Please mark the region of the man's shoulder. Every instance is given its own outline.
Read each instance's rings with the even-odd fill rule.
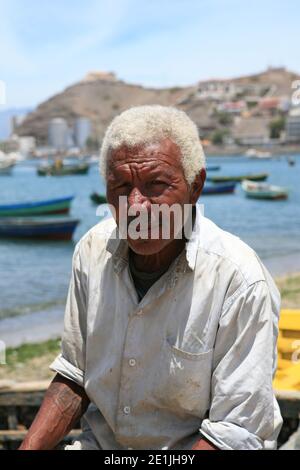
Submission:
[[[223,264],[226,269],[230,269],[241,276],[247,285],[260,281],[265,281],[269,274],[255,251],[238,237],[222,229],[209,219],[202,216],[200,230],[200,239],[199,248],[203,250],[207,255],[212,257]]]
[[[89,257],[92,251],[97,253],[98,255],[106,249],[107,243],[112,234],[116,227],[116,223],[112,217],[101,221],[94,226],[80,239],[75,248],[74,255],[78,254],[82,257]]]

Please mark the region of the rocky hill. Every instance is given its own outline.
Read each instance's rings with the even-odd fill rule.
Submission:
[[[17,131],[19,135],[34,135],[40,144],[47,143],[47,132],[49,120],[56,117],[65,118],[71,126],[76,116],[85,116],[92,121],[94,137],[101,139],[107,126],[114,116],[130,106],[146,104],[153,104],[174,105],[186,111],[195,121],[199,127],[200,134],[207,135],[214,130],[225,126],[230,127],[235,126],[235,119],[221,121],[219,109],[220,103],[224,102],[242,100],[259,100],[264,97],[284,97],[289,100],[292,93],[291,84],[299,76],[282,68],[271,68],[264,72],[251,76],[222,80],[217,79],[203,81],[189,87],[177,87],[161,89],[146,88],[138,85],[129,84],[117,79],[114,74],[97,72],[91,73],[81,81],[70,86],[60,93],[52,97],[38,106],[34,111],[29,114]],[[257,109],[257,103],[253,103],[252,108]],[[269,119],[267,115],[266,124]]]

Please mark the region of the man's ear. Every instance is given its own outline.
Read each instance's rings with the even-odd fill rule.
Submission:
[[[196,176],[193,183],[192,183],[190,192],[191,202],[192,205],[195,205],[197,201],[201,194],[206,178],[206,170],[202,169]]]

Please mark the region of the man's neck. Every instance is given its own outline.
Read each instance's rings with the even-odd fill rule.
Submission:
[[[185,246],[186,240],[184,239],[174,239],[165,247],[159,252],[152,255],[140,255],[132,252],[132,258],[135,268],[140,271],[145,272],[155,272],[163,270],[167,270],[170,265],[179,254],[181,253]]]

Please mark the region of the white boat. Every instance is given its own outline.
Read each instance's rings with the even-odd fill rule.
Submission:
[[[246,151],[245,156],[252,159],[272,159],[273,157],[274,156],[270,153],[272,152],[264,151],[259,151],[255,149],[250,149]]]
[[[248,180],[243,180],[241,185],[243,190],[247,198],[262,199],[274,200],[287,199],[288,197],[288,189],[283,187],[272,185],[265,183],[255,182]]]
[[[6,175],[10,174],[12,170],[15,165],[15,159],[10,157],[10,156],[5,154],[2,152],[0,152],[0,175]]]

